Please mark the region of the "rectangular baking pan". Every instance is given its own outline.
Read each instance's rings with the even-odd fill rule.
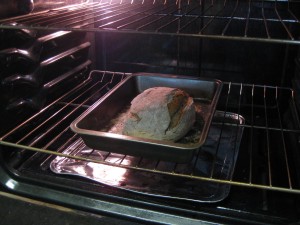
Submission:
[[[156,159],[181,163],[189,162],[193,157],[196,151],[202,146],[206,139],[215,110],[222,86],[222,82],[218,80],[201,79],[197,78],[169,75],[140,73],[129,76],[126,78],[106,95],[100,99],[70,125],[72,130],[80,135],[87,146],[91,148],[111,152],[136,156],[141,156],[152,159]],[[179,88],[185,91],[193,98],[196,105],[196,113],[197,111],[196,122],[197,126],[192,133],[187,135],[194,135],[192,142],[186,142],[190,137],[185,137],[177,142],[161,141],[123,135],[119,133],[112,133],[109,128],[113,126],[116,119],[124,109],[129,107],[132,99],[145,90],[152,87],[161,87],[159,86]]]

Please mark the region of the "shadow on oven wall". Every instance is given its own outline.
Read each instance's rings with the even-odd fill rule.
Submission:
[[[282,44],[274,44],[255,42],[189,38],[157,36],[147,37],[140,35],[132,35],[96,34],[96,52],[101,56],[97,58],[97,68],[111,71],[140,72],[147,72],[215,78],[223,81],[247,83],[252,84],[264,84],[290,87],[295,68],[295,60],[298,50],[298,46],[290,46]]]

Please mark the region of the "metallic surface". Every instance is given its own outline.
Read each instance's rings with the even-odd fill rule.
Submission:
[[[199,153],[195,155],[192,161],[183,165],[177,165],[170,162],[156,161],[144,159],[118,154],[105,152],[88,148],[80,139],[70,146],[69,146],[62,152],[67,155],[80,156],[86,158],[96,159],[101,159],[112,164],[111,166],[61,157],[55,158],[50,165],[51,170],[58,174],[66,174],[84,177],[104,184],[139,193],[169,199],[177,199],[201,202],[217,202],[226,198],[229,193],[230,185],[226,184],[219,184],[212,182],[207,182],[190,178],[190,179],[159,174],[154,172],[161,170],[170,172],[176,174],[188,174],[193,173],[193,176],[209,176],[212,162],[215,168],[213,173],[223,179],[232,179],[234,168],[238,153],[243,131],[243,127],[238,125],[244,124],[244,118],[239,115],[217,111],[214,117],[215,123],[212,124],[205,144],[199,149]],[[127,165],[137,169],[140,167],[150,168],[155,165],[153,173],[140,172],[135,170],[116,167],[115,166],[120,164]],[[224,117],[224,122],[229,124],[222,130],[222,126],[217,121],[222,121]],[[214,162],[214,156],[216,148],[219,148],[218,157]],[[218,144],[218,139],[221,139],[220,144]],[[144,161],[137,164],[140,161]]]
[[[63,7],[53,10],[47,10],[15,18],[0,20],[0,27],[14,29],[17,27],[9,25],[10,21],[15,21],[21,25],[17,28],[25,28],[44,30],[89,31],[94,32],[117,33],[152,35],[159,35],[202,38],[225,40],[252,41],[260,42],[277,43],[299,44],[300,40],[297,30],[300,26],[298,8],[299,10],[299,2],[295,1],[225,1],[213,1],[209,0],[189,1],[163,2],[148,0],[140,1],[130,0],[114,0],[104,1],[105,0],[91,3],[74,5],[71,7]],[[217,23],[221,21],[221,25]]]
[[[209,80],[158,74],[136,74],[126,79],[103,98],[98,101],[70,125],[71,129],[82,137],[84,141],[89,147],[117,153],[139,156],[143,156],[147,158],[157,159],[171,161],[179,163],[184,163],[190,161],[195,153],[205,142],[210,126],[222,86],[221,82],[217,80]],[[199,130],[200,128],[201,132],[195,132],[195,142],[188,143],[160,141],[123,135],[119,133],[112,133],[107,128],[115,125],[113,121],[120,112],[124,112],[124,108],[128,107],[133,98],[145,90],[152,87],[174,87],[179,88],[185,91],[194,98],[196,106],[197,117],[200,125],[194,129]],[[115,122],[121,124],[122,120]]]
[[[134,167],[122,164],[112,164],[106,161],[79,156],[69,155],[64,154],[61,152],[71,145],[78,139],[78,135],[73,133],[69,126],[78,116],[86,110],[88,106],[95,104],[100,97],[98,96],[103,96],[120,81],[126,78],[130,74],[118,73],[105,71],[93,73],[86,80],[46,107],[8,132],[3,134],[0,140],[3,150],[8,152],[15,151],[27,152],[27,150],[51,155],[64,157],[107,165],[113,165],[127,169],[133,169],[145,172],[153,172],[173,176],[189,178],[223,184],[227,184],[245,187],[294,193],[300,193],[299,187],[297,183],[297,173],[295,173],[293,165],[297,159],[297,155],[292,151],[294,147],[290,145],[289,140],[297,139],[299,135],[300,120],[297,116],[294,95],[294,90],[287,88],[281,88],[269,86],[232,83],[224,83],[218,106],[228,113],[230,109],[239,115],[243,115],[247,112],[244,125],[242,125],[247,136],[244,136],[244,145],[246,142],[247,148],[243,148],[243,155],[247,157],[242,162],[242,167],[245,174],[243,179],[220,179],[220,177],[214,175],[214,167],[212,167],[208,176],[195,176],[192,174],[181,174],[170,171],[156,170],[156,165],[150,168]],[[257,167],[258,160],[262,161],[264,167],[268,168],[266,177],[270,177],[271,183],[267,183],[260,179],[261,172],[257,173]],[[293,114],[290,117],[294,122],[292,127],[285,123],[284,116],[280,113],[288,107]],[[257,146],[257,140],[265,140],[264,144],[262,148],[263,154],[256,152]],[[218,149],[215,150],[214,161],[218,158]],[[16,158],[12,160],[23,161],[16,153]],[[271,154],[270,158],[265,157],[267,151]],[[282,183],[272,182],[279,179],[283,180]],[[52,132],[59,127],[57,134]],[[41,167],[47,169],[47,163]],[[220,121],[222,125],[226,128],[226,124]],[[291,183],[285,183],[291,179]],[[280,99],[285,100],[280,103]],[[60,143],[59,147],[55,143]],[[276,143],[272,141],[276,139]]]

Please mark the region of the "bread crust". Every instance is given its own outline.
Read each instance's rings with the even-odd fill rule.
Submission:
[[[183,137],[191,128],[195,122],[196,114],[193,99],[187,93],[182,90],[177,88],[161,87],[154,87],[146,90],[137,96],[132,100],[129,112],[124,124],[124,128],[122,133],[126,135],[146,138],[159,140],[176,141]]]

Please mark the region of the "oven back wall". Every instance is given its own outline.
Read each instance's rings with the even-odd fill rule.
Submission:
[[[116,35],[112,34],[96,34],[97,68],[103,70],[133,72],[148,72],[208,77],[219,79],[223,81],[244,82],[248,83],[290,86],[290,83],[294,68],[294,60],[296,56],[297,46],[288,46],[281,44],[273,44],[253,42],[239,42],[226,40],[204,39],[163,36],[159,36],[145,37],[144,35],[120,34]]]

